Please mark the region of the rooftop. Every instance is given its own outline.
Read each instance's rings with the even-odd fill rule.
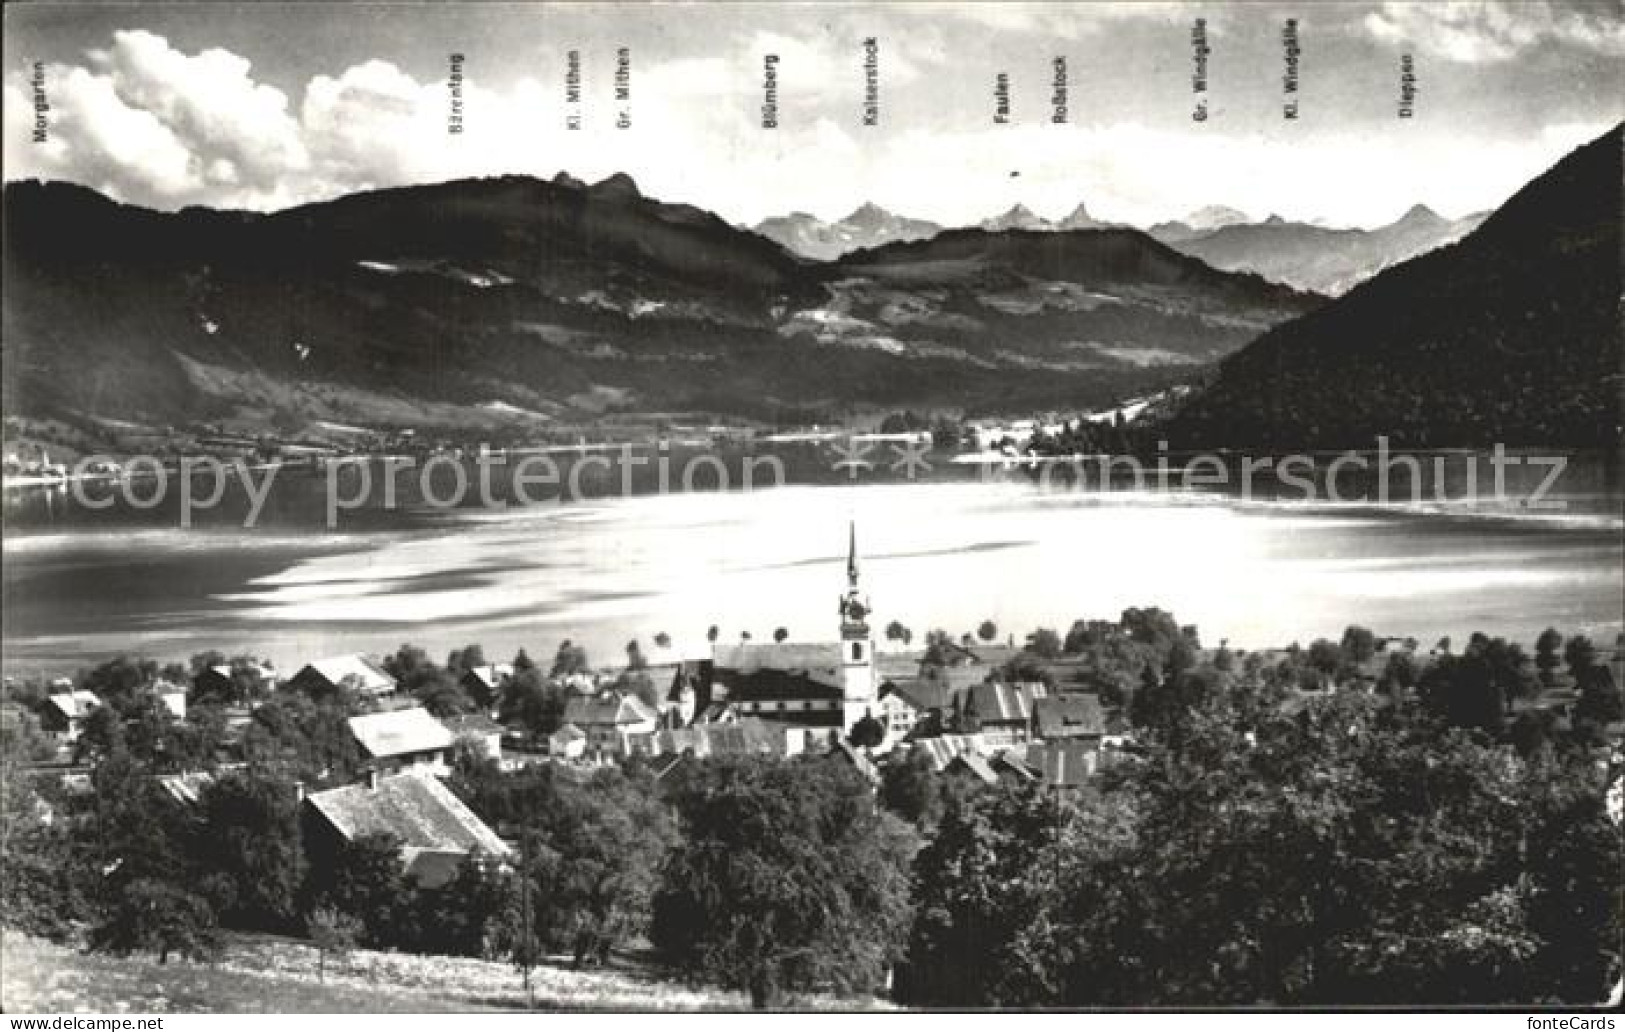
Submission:
[[[386,712],[367,714],[349,718],[348,723],[351,732],[368,755],[373,758],[384,758],[435,750],[450,748],[454,742],[452,731],[420,706]]]
[[[493,855],[505,855],[509,848],[473,812],[436,778],[425,773],[408,773],[379,779],[376,789],[360,784],[311,794],[307,801],[350,841],[369,835],[388,834],[397,838],[405,849],[466,852],[476,848]]]

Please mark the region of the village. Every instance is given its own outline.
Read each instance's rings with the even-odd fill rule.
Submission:
[[[846,585],[828,641],[791,641],[782,629],[770,641],[724,640],[714,626],[703,646],[682,648],[660,633],[649,650],[631,641],[624,666],[592,668],[583,650],[566,640],[545,672],[522,652],[511,662],[487,662],[477,646],[454,652],[442,668],[408,645],[387,660],[351,653],[313,659],[287,675],[252,657],[201,656],[192,669],[126,664],[124,692],[149,701],[149,711],[179,727],[206,710],[211,718],[193,770],[177,755],[154,776],[177,804],[193,804],[213,780],[254,763],[251,732],[272,701],[291,697],[339,705],[355,761],[348,784],[339,770],[321,770],[315,783],[294,785],[308,821],[342,842],[386,833],[398,840],[403,870],[422,885],[444,884],[467,854],[507,855],[512,847],[441,783],[459,764],[488,765],[506,773],[546,766],[581,777],[598,768],[643,764],[657,785],[687,765],[725,757],[828,757],[855,768],[878,791],[886,772],[913,763],[942,779],[1058,793],[1075,792],[1115,764],[1133,762],[1138,750],[1128,701],[1138,687],[1142,709],[1159,686],[1204,673],[1222,689],[1262,677],[1287,684],[1287,709],[1341,691],[1384,697],[1415,688],[1449,641],[1425,653],[1414,640],[1384,639],[1351,627],[1342,642],[1250,652],[1200,647],[1194,632],[1157,610],[1130,610],[1119,623],[1078,623],[1064,640],[1042,628],[1020,645],[989,623],[956,638],[933,631],[924,650],[911,649],[913,633],[893,620],[878,650],[861,582],[855,526],[850,530]],[[31,695],[9,678],[0,721],[10,743],[38,742],[26,769],[37,777],[58,777],[67,791],[90,792],[93,764],[105,752],[112,712],[102,696],[64,676]],[[1515,697],[1505,719],[1569,719],[1585,693],[1617,697],[1625,660],[1618,643],[1608,658],[1568,655],[1568,676],[1543,639],[1536,687]],[[1625,728],[1616,714],[1605,730],[1616,749]],[[124,724],[137,722],[126,696]]]

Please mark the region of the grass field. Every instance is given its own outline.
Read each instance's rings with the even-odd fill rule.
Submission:
[[[121,958],[86,953],[7,930],[0,939],[0,1008],[8,1013],[227,1012],[251,1013],[428,1012],[525,1009],[529,1004],[519,973],[508,964],[456,957],[430,957],[359,950],[340,960],[329,959],[325,983],[317,980],[317,953],[305,943],[266,937],[232,937],[214,964],[196,964],[174,960],[160,966],[152,956]],[[554,1010],[705,1010],[749,1008],[742,994],[689,987],[640,970],[574,971],[547,965],[531,973],[536,1008]],[[867,1009],[883,1005],[879,1000],[810,996],[787,1000],[789,1007],[822,1010]]]

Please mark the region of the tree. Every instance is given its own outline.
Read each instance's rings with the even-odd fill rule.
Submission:
[[[1062,642],[1057,632],[1050,628],[1038,628],[1029,636],[1026,647],[1028,651],[1045,660],[1054,660],[1060,656]]]
[[[330,907],[320,907],[307,916],[305,924],[307,934],[318,953],[318,974],[319,982],[325,983],[325,969],[330,955],[335,959],[344,959],[355,948],[362,924],[354,918]]]
[[[672,640],[670,635],[663,631],[656,634],[653,639],[656,646],[662,650],[669,650],[672,646]]]
[[[516,667],[515,674],[504,687],[498,708],[499,719],[504,723],[517,723],[525,727],[533,739],[545,738],[561,726],[567,702],[565,689],[548,682],[534,666],[522,670]]]
[[[1549,627],[1537,638],[1535,663],[1542,683],[1548,686],[1556,683],[1556,672],[1561,663],[1560,652],[1564,643],[1563,636],[1554,628]]]
[[[1168,650],[1164,666],[1165,673],[1168,678],[1177,680],[1196,667],[1198,658],[1194,647],[1184,637],[1173,640]]]
[[[1062,821],[1055,801],[1030,788],[1018,791],[991,789],[950,797],[935,834],[913,863],[918,905],[910,939],[905,1003],[938,1007],[1038,1007],[1055,1001],[1046,913],[1055,901],[1056,840]]]
[[[446,669],[456,677],[460,677],[462,673],[487,665],[482,647],[477,644],[471,644],[460,650],[453,650],[449,653],[446,664]]]
[[[882,744],[885,738],[885,727],[872,716],[866,713],[862,718],[855,722],[848,735],[848,740],[851,745],[861,748],[876,748]]]
[[[137,951],[156,952],[160,964],[166,964],[171,952],[198,961],[207,960],[218,948],[216,920],[209,904],[201,897],[161,881],[141,879],[129,883],[119,895],[107,919],[91,932],[90,949],[125,956]]]
[[[415,937],[407,913],[413,894],[412,888],[403,875],[399,839],[387,834],[375,834],[344,841],[320,862],[313,863],[306,890],[314,908],[328,908],[356,916],[361,922],[360,942],[371,947],[396,946]]]
[[[554,662],[549,675],[554,678],[591,672],[591,667],[585,648],[575,645],[570,639],[565,639],[561,643],[555,655]]]
[[[200,798],[203,829],[197,840],[200,866],[223,877],[229,892],[220,914],[234,926],[284,932],[295,926],[298,893],[305,877],[305,860],[300,828],[298,798],[292,784],[260,774],[245,773],[226,776],[206,788]]]
[[[1597,653],[1595,647],[1587,636],[1577,635],[1568,640],[1563,651],[1565,663],[1571,675],[1578,681],[1582,673],[1592,668],[1597,662]]]
[[[628,641],[626,648],[626,670],[644,670],[649,666],[640,644],[636,639]]]
[[[911,641],[913,636],[911,631],[899,621],[891,620],[884,631],[888,641],[900,642],[906,648]]]
[[[984,619],[977,628],[977,637],[984,642],[989,643],[993,642],[998,636],[998,629],[996,624],[990,619]]]
[[[787,640],[789,635],[787,628],[781,626],[775,629],[773,636],[773,640],[777,643],[781,643]]]
[[[773,1007],[784,991],[832,988],[842,992],[878,989],[888,965],[901,956],[908,915],[908,860],[915,848],[912,831],[890,814],[874,807],[867,781],[851,767],[818,758],[786,763],[743,758],[708,762],[707,770],[679,787],[673,801],[681,817],[684,836],[665,864],[654,910],[653,941],[669,962],[689,975],[748,990],[754,1007]]]
[[[550,782],[557,791],[557,801],[534,825],[539,845],[533,865],[538,891],[538,926],[553,947],[571,952],[575,965],[606,963],[611,949],[647,934],[652,900],[658,886],[660,864],[677,837],[667,808],[615,770],[599,772],[586,786]]]
[[[882,805],[923,832],[934,827],[942,812],[941,782],[927,754],[921,749],[909,749],[905,755],[887,764],[882,770],[879,797]]]
[[[1340,646],[1344,659],[1349,664],[1359,665],[1370,661],[1376,654],[1376,637],[1370,629],[1356,625],[1350,625],[1344,631]]]

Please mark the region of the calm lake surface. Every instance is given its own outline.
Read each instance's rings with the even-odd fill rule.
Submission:
[[[834,634],[849,520],[857,523],[864,589],[871,595],[876,632],[896,618],[921,637],[933,626],[959,633],[990,617],[1006,635],[1155,604],[1200,627],[1204,642],[1253,647],[1338,636],[1349,622],[1430,642],[1481,630],[1530,642],[1547,625],[1611,642],[1620,628],[1625,572],[1616,473],[1584,481],[1567,513],[1473,513],[1458,507],[1322,505],[1177,492],[1045,490],[1018,476],[995,481],[796,486],[757,491],[599,499],[516,508],[356,513],[332,533],[292,515],[310,507],[297,484],[284,488],[263,527],[246,531],[223,522],[185,530],[161,516],[89,518],[73,511],[8,531],[4,552],[4,663],[7,674],[63,673],[120,651],[180,659],[209,648],[259,654],[290,670],[309,658],[344,651],[387,652],[408,641],[436,654],[477,641],[494,660],[524,649],[548,657],[563,637],[582,642],[599,663],[618,661],[627,640],[668,632],[680,645],[701,646],[708,626],[765,640],[781,625],[796,639],[821,640]]]

